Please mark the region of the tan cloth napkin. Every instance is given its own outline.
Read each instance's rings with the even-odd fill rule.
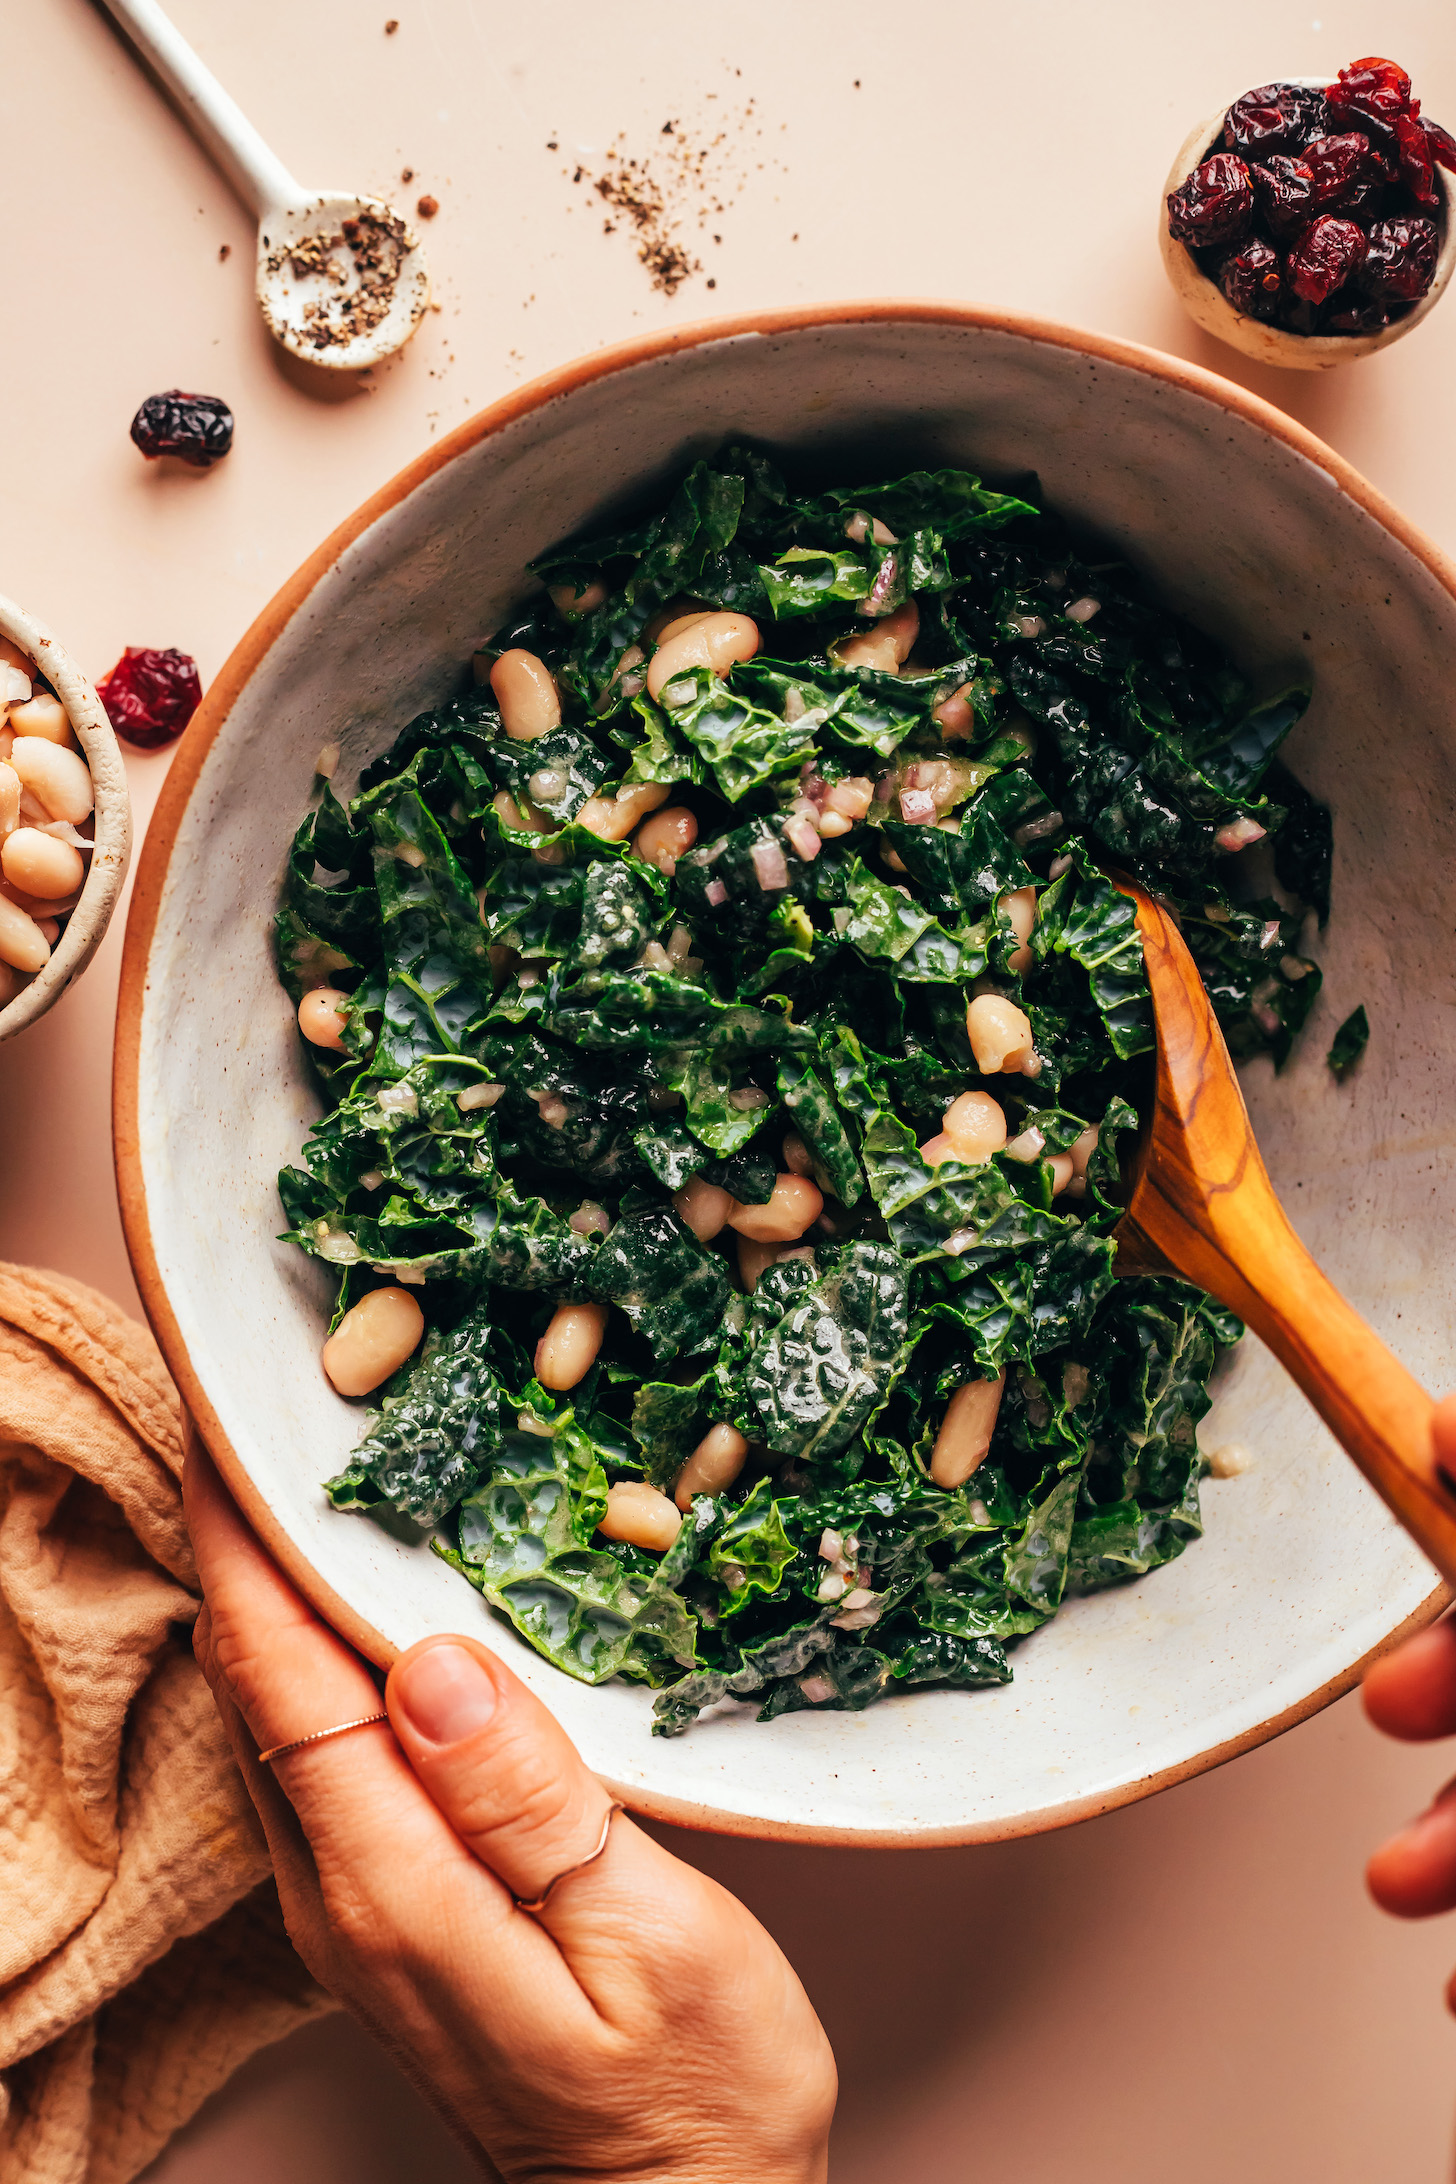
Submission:
[[[334,2005],[315,1987],[284,1935],[264,1839],[189,1644],[198,1602],[194,1564],[182,1521],[180,1404],[149,1334],[95,1292],[63,1278],[0,1263],[0,2177],[4,2184],[126,2184],[249,2054]]]

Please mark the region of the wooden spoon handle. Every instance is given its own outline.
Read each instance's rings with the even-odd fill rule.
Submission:
[[[1163,1261],[1228,1304],[1263,1339],[1375,1489],[1450,1584],[1456,1585],[1456,1496],[1436,1465],[1432,1432],[1433,1400],[1325,1275],[1289,1224],[1270,1189],[1256,1220],[1240,1223],[1241,1237],[1220,1239],[1223,1250],[1208,1237],[1159,1219],[1152,1202],[1140,1207],[1157,1233],[1147,1238]],[[1134,1265],[1140,1256],[1151,1271],[1156,1257],[1137,1250],[1142,1236],[1135,1228],[1127,1239]]]
[[[1456,1498],[1437,1467],[1433,1446],[1431,1397],[1329,1280],[1283,1217],[1276,1229],[1266,1227],[1259,1249],[1246,1248],[1243,1268],[1250,1287],[1242,1305],[1236,1307],[1278,1358],[1369,1481],[1449,1583],[1456,1584]]]

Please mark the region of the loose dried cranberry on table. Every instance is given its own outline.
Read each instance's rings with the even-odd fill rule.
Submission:
[[[192,658],[175,649],[129,648],[96,687],[115,733],[138,748],[153,749],[170,742],[182,733],[197,707],[202,693],[197,665]]]
[[[1170,233],[1181,242],[1196,247],[1240,242],[1250,228],[1254,209],[1254,197],[1248,168],[1244,161],[1226,152],[1203,161],[1167,199]]]
[[[1238,252],[1226,259],[1218,269],[1218,282],[1228,300],[1245,315],[1263,319],[1271,318],[1277,310],[1282,290],[1282,266],[1279,253],[1261,237],[1251,237]]]
[[[1287,263],[1287,278],[1293,294],[1309,304],[1323,304],[1366,259],[1366,235],[1356,222],[1323,214],[1314,220],[1290,251]]]
[[[194,467],[207,468],[230,452],[234,431],[234,418],[228,406],[219,398],[175,389],[146,398],[129,427],[132,440],[149,460],[171,455]]]
[[[1325,96],[1338,121],[1351,120],[1373,127],[1377,134],[1390,135],[1399,116],[1412,111],[1411,78],[1394,62],[1377,57],[1367,57],[1340,71],[1338,81],[1327,88]]]
[[[1292,153],[1309,140],[1327,134],[1331,126],[1324,92],[1291,84],[1272,84],[1248,92],[1226,112],[1223,140],[1230,151],[1261,158],[1275,152]]]
[[[1412,302],[1427,294],[1434,278],[1439,249],[1439,232],[1433,220],[1419,218],[1379,221],[1370,230],[1365,258],[1357,280],[1366,295],[1383,303]]]
[[[1307,224],[1314,212],[1314,177],[1311,168],[1301,159],[1275,154],[1266,164],[1254,166],[1250,171],[1258,208],[1275,237],[1291,239]]]

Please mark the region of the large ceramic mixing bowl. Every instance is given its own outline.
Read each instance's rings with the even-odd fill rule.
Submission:
[[[1456,1280],[1449,1211],[1456,1014],[1447,941],[1456,919],[1449,824],[1456,801],[1456,571],[1344,463],[1286,418],[1223,380],[1148,351],[1032,322],[942,306],[858,304],[709,324],[593,355],[508,397],[403,472],[327,541],[267,609],[214,682],[169,778],[140,863],[122,986],[116,1088],[118,1170],[133,1265],[157,1335],[203,1436],[258,1531],[324,1615],[378,1663],[427,1633],[465,1628],[502,1652],[563,1722],[589,1762],[636,1811],[754,1835],[898,1844],[988,1839],[1075,1821],[1181,1779],[1274,1734],[1348,1688],[1369,1655],[1439,1606],[1433,1573],[1252,1337],[1233,1355],[1203,1441],[1246,1443],[1253,1469],[1205,1488],[1206,1537],[1141,1583],[1073,1602],[1017,1651],[1008,1688],[899,1697],[859,1714],[799,1712],[764,1727],[733,1707],[671,1743],[649,1736],[650,1694],[635,1685],[577,1685],[526,1648],[440,1560],[358,1516],[333,1513],[319,1489],[361,1433],[360,1412],[334,1396],[317,1362],[332,1285],[325,1269],[282,1243],[274,1179],[320,1106],[267,943],[288,844],[325,742],[342,744],[341,790],[408,720],[458,687],[474,645],[520,597],[530,556],[578,527],[598,528],[733,433],[838,474],[890,474],[920,462],[972,465],[1001,478],[1036,469],[1049,504],[1113,541],[1174,606],[1217,634],[1263,682],[1308,670],[1316,697],[1288,755],[1336,816],[1334,903],[1318,1011],[1284,1075],[1254,1065],[1245,1086],[1271,1172],[1304,1239],[1407,1364],[1434,1389],[1449,1387]],[[1323,1063],[1332,1027],[1360,1001],[1374,1026],[1366,1060],[1340,1085]]]

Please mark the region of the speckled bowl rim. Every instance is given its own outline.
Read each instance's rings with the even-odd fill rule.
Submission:
[[[0,1043],[8,1040],[42,1017],[89,964],[109,925],[127,871],[131,847],[131,811],[125,768],[115,734],[94,688],[47,627],[10,598],[0,595],[0,633],[23,650],[59,696],[87,761],[95,792],[95,845],[80,898],[47,964],[0,1012]]]
[[[368,1660],[387,1669],[398,1651],[324,1580],[286,1534],[233,1447],[192,1365],[160,1272],[148,1216],[140,1138],[140,1057],[147,970],[178,833],[209,753],[246,685],[283,631],[349,546],[438,472],[493,434],[595,380],[707,344],[861,323],[938,325],[1006,333],[1137,371],[1243,418],[1319,468],[1369,516],[1394,536],[1456,601],[1456,565],[1328,446],[1270,404],[1210,372],[1146,347],[1014,313],[914,299],[850,301],[705,320],[601,349],[540,377],[478,414],[401,471],[331,534],[258,616],[211,685],[167,777],[138,861],[121,971],[113,1077],[113,1130],[119,1200],[131,1266],[151,1325],[201,1439],[259,1538],[316,1611]],[[764,1820],[602,1778],[635,1813],[705,1832],[863,1848],[931,1848],[1002,1839],[1074,1825],[1183,1782],[1245,1753],[1322,1710],[1357,1684],[1371,1662],[1435,1619],[1453,1595],[1441,1584],[1383,1641],[1309,1695],[1233,1737],[1164,1769],[1011,1822],[919,1831],[835,1828]]]
[[[1165,200],[1213,150],[1221,134],[1227,108],[1252,87],[1247,86],[1189,133],[1170,170],[1159,203],[1158,241],[1164,269],[1180,303],[1198,325],[1241,353],[1273,367],[1308,371],[1329,370],[1375,353],[1414,330],[1437,304],[1456,270],[1456,179],[1439,166],[1434,171],[1442,199],[1444,230],[1432,286],[1406,316],[1375,334],[1355,336],[1301,336],[1238,312],[1198,265],[1188,248],[1169,233]],[[1267,81],[1321,90],[1332,80],[1327,76],[1282,75]]]

